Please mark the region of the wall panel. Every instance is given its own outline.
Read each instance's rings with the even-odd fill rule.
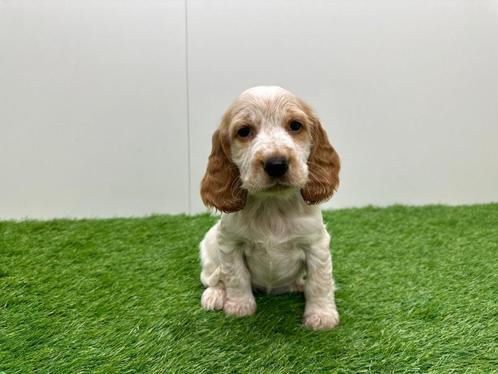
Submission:
[[[284,86],[308,101],[318,112],[342,158],[342,184],[338,193],[326,206],[331,207],[360,206],[369,204],[382,205],[395,203],[416,204],[441,203],[456,204],[498,201],[498,158],[496,152],[498,129],[498,30],[496,2],[446,1],[313,1],[291,0],[263,1],[218,0],[206,2],[190,2],[189,19],[190,90],[192,162],[192,205],[195,212],[203,209],[198,193],[198,187],[209,153],[210,137],[224,110],[238,93],[251,86],[273,84]]]
[[[143,215],[155,212],[175,213],[188,211],[188,151],[185,72],[185,9],[183,0],[153,1],[126,0],[46,1],[0,1],[0,218],[34,217],[38,218],[61,217]]]

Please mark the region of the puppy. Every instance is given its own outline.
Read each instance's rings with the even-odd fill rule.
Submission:
[[[221,123],[212,138],[212,149],[201,185],[201,195],[205,206],[222,211],[221,219],[209,230],[200,244],[201,282],[205,287],[200,304],[207,310],[223,310],[227,315],[246,316],[256,313],[256,304],[252,289],[275,293],[304,292],[305,300],[304,325],[312,329],[330,329],[338,324],[339,318],[334,299],[334,286],[329,245],[330,237],[324,224],[318,203],[330,198],[339,184],[340,161],[317,116],[307,104],[285,89],[273,86],[263,86],[249,89],[241,94],[225,113]]]

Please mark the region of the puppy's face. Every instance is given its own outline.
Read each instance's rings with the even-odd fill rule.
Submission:
[[[338,184],[339,160],[337,154],[331,146],[318,119],[309,106],[291,93],[279,87],[255,87],[242,93],[226,112],[220,126],[213,136],[213,146],[206,173],[201,184],[201,194],[205,204],[225,212],[233,212],[243,208],[248,194],[283,194],[293,189],[299,189],[304,200],[310,204],[319,202],[330,197]]]
[[[307,161],[310,153],[312,141],[310,130],[312,125],[298,99],[289,92],[277,87],[257,87],[244,92],[236,101],[229,110],[227,118],[231,160],[238,167],[241,181],[241,187],[251,193],[281,193],[285,190],[293,187],[300,189],[304,187],[308,178],[308,170]]]

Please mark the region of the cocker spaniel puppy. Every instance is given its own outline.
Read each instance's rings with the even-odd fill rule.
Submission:
[[[200,245],[200,256],[202,265],[201,280],[205,288],[201,301],[202,307],[208,310],[223,310],[227,315],[244,316],[255,314],[256,306],[253,289],[276,293],[289,292],[304,292],[306,301],[303,324],[311,329],[328,329],[338,325],[339,318],[334,299],[334,288],[331,257],[329,248],[330,238],[322,219],[319,203],[330,198],[338,185],[340,164],[338,155],[330,144],[325,131],[316,115],[309,106],[290,92],[279,87],[264,86],[252,88],[242,93],[228,109],[212,139],[212,150],[205,175],[201,184],[201,195],[205,205],[223,212],[219,221],[208,231]]]

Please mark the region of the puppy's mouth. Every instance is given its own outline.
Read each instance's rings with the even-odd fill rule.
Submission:
[[[291,188],[293,188],[293,186],[287,183],[281,182],[282,181],[277,181],[268,187],[264,189],[269,192],[277,192],[287,190]]]

